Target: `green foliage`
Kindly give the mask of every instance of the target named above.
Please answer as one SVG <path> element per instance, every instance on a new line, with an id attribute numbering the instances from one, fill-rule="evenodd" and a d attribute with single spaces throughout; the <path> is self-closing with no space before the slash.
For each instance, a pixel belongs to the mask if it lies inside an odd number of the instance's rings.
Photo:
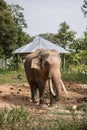
<path id="1" fill-rule="evenodd" d="M 2 110 L 0 110 L 0 127 L 1 129 L 2 125 L 5 120 L 5 115 L 7 111 L 7 109 L 5 108 Z"/>
<path id="2" fill-rule="evenodd" d="M 5 57 L 6 59 L 11 57 L 12 55 L 12 51 L 16 49 L 30 41 L 30 36 L 23 31 L 23 28 L 27 27 L 27 25 L 25 21 L 24 16 L 22 10 L 23 12 L 23 8 L 18 5 L 13 5 L 11 6 L 7 5 L 5 1 L 3 0 L 1 0 L 0 3 L 0 57 Z"/>
<path id="3" fill-rule="evenodd" d="M 25 128 L 26 126 L 27 118 L 27 114 L 28 114 L 22 107 L 20 108 L 13 108 L 12 110 L 8 111 L 7 119 L 7 123 L 9 126 L 9 127 L 11 130 L 20 129 L 20 127 L 21 127 Z"/>
<path id="4" fill-rule="evenodd" d="M 87 0 L 84 0 L 84 2 L 81 9 L 82 9 L 82 11 L 85 17 L 87 16 Z"/>
<path id="5" fill-rule="evenodd" d="M 70 45 L 70 49 L 72 51 L 70 52 L 79 53 L 77 52 L 83 48 L 83 39 L 74 39 L 73 44 Z"/>
<path id="6" fill-rule="evenodd" d="M 41 36 L 48 40 L 61 46 L 64 48 L 68 48 L 68 50 L 70 46 L 73 42 L 75 37 L 75 32 L 74 32 L 70 30 L 70 26 L 65 22 L 63 22 L 59 25 L 59 29 L 57 34 L 48 33 L 46 34 L 40 34 L 40 36 Z"/>
<path id="7" fill-rule="evenodd" d="M 27 24 L 24 18 L 23 11 L 24 9 L 20 6 L 18 4 L 16 5 L 11 4 L 13 5 L 9 5 L 10 9 L 11 9 L 14 20 L 17 26 L 21 28 L 26 28 L 27 26 Z"/>
<path id="8" fill-rule="evenodd" d="M 0 5 L 0 50 L 1 50 L 0 54 L 1 58 L 4 54 L 5 57 L 9 57 L 9 55 L 11 52 L 13 48 L 13 43 L 15 48 L 15 43 L 17 39 L 16 37 L 16 33 L 17 27 L 15 25 L 11 12 L 8 7 L 6 3 L 5 4 L 4 0 L 1 0 L 0 3 L 1 7 Z"/>
<path id="9" fill-rule="evenodd" d="M 81 115 L 73 113 L 68 113 L 70 114 L 58 112 L 56 113 L 50 113 L 49 110 L 48 113 L 46 115 L 42 113 L 40 115 L 39 110 L 35 112 L 36 111 L 29 111 L 29 110 L 27 111 L 22 107 L 17 108 L 13 107 L 9 110 L 5 108 L 1 110 L 0 111 L 0 129 L 3 130 L 7 129 L 8 130 L 87 130 L 86 127 L 87 129 L 87 116 L 86 118 L 87 113 L 82 111 L 81 112 L 82 114 Z M 78 116 L 81 116 L 79 120 Z M 51 114 L 51 117 L 53 118 L 50 118 L 50 114 Z M 73 117 L 74 115 L 74 119 Z"/>
<path id="10" fill-rule="evenodd" d="M 74 32 L 70 30 L 70 26 L 65 22 L 61 23 L 59 27 L 60 27 L 58 31 L 58 35 L 57 33 L 56 38 L 58 38 L 58 44 L 62 46 L 64 48 L 68 48 L 69 50 L 69 46 L 72 44 L 75 37 L 75 32 Z"/>
<path id="11" fill-rule="evenodd" d="M 79 53 L 75 54 L 74 59 L 75 62 L 76 60 L 78 65 L 80 64 L 78 63 L 83 64 L 87 64 L 87 51 L 85 50 L 80 50 Z"/>
<path id="12" fill-rule="evenodd" d="M 10 70 L 6 69 L 8 70 L 4 69 L 0 69 L 0 84 L 9 83 L 23 83 L 27 82 L 26 76 L 25 75 L 25 71 L 22 69 L 15 71 Z"/>
<path id="13" fill-rule="evenodd" d="M 73 51 L 74 49 L 73 61 L 76 61 L 73 63 L 79 64 L 77 65 L 82 64 L 87 65 L 87 32 L 84 33 L 84 38 L 83 39 L 79 39 L 75 40 L 74 44 L 72 45 Z"/>
<path id="14" fill-rule="evenodd" d="M 12 15 L 15 23 L 17 27 L 17 40 L 15 49 L 20 47 L 31 41 L 30 38 L 31 40 L 30 36 L 23 31 L 23 28 L 27 28 L 27 24 L 24 18 L 23 11 L 24 10 L 21 6 L 17 5 L 12 5 L 14 4 L 10 5 L 9 6 L 10 10 L 12 11 Z"/>
<path id="15" fill-rule="evenodd" d="M 68 66 L 70 67 L 66 70 L 61 70 L 63 81 L 71 81 L 77 83 L 87 83 L 87 65 L 86 67 L 83 63 L 83 65 L 75 66 Z"/>
<path id="16" fill-rule="evenodd" d="M 57 41 L 55 36 L 56 35 L 51 33 L 47 33 L 46 34 L 42 34 L 38 35 L 49 41 L 53 43 L 57 43 Z"/>
<path id="17" fill-rule="evenodd" d="M 67 65 L 67 69 L 66 70 L 62 69 L 61 71 L 62 75 L 62 79 L 65 81 L 70 81 L 78 83 L 87 83 L 87 65 L 86 67 L 83 63 L 83 65 L 76 66 L 72 66 L 71 64 L 71 66 Z M 27 81 L 23 65 L 21 63 L 20 65 L 20 69 L 13 71 L 13 70 L 12 68 L 5 70 L 7 69 L 0 69 L 0 84 L 7 83 L 22 83 L 27 82 Z M 20 79 L 19 77 L 20 74 Z"/>

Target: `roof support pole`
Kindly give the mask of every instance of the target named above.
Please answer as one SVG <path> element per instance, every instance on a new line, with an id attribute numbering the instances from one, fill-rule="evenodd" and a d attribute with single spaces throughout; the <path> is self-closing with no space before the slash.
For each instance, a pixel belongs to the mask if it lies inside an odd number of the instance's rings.
<path id="1" fill-rule="evenodd" d="M 15 54 L 16 60 L 16 65 L 15 69 L 18 69 L 19 68 L 18 63 L 18 54 Z"/>
<path id="2" fill-rule="evenodd" d="M 63 54 L 63 67 L 65 71 L 65 54 Z"/>

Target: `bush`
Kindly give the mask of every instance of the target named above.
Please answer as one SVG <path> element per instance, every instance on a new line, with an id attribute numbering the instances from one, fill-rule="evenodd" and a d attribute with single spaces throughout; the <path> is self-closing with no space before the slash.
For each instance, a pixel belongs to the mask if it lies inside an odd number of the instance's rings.
<path id="1" fill-rule="evenodd" d="M 70 70 L 66 71 L 67 70 L 63 71 L 62 69 L 61 74 L 62 72 L 62 77 L 63 81 L 70 81 L 78 83 L 87 83 L 87 73 L 83 73 L 82 71 L 74 71 Z"/>

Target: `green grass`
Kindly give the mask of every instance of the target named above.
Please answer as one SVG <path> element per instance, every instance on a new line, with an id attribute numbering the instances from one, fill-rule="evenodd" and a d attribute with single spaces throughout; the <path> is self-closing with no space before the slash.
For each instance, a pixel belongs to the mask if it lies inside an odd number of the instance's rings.
<path id="1" fill-rule="evenodd" d="M 8 70 L 0 70 L 0 84 L 9 83 L 22 83 L 27 81 L 26 78 L 24 70 L 21 69 L 16 71 Z"/>
<path id="2" fill-rule="evenodd" d="M 20 69 L 16 71 L 8 70 L 6 70 L 0 69 L 0 84 L 9 83 L 20 83 L 27 82 L 27 79 L 26 78 L 24 69 Z M 79 83 L 87 83 L 87 73 L 84 73 L 80 71 L 75 71 L 75 72 L 71 70 L 72 71 L 68 70 L 70 71 L 63 71 L 62 69 L 61 74 L 62 72 L 62 77 L 63 81 L 69 81 Z"/>
<path id="3" fill-rule="evenodd" d="M 64 81 L 69 81 L 79 83 L 87 83 L 87 65 L 81 64 L 80 65 L 76 65 L 75 67 L 75 65 L 71 65 L 67 68 L 64 70 L 62 67 L 61 69 L 62 77 Z"/>
<path id="4" fill-rule="evenodd" d="M 79 120 L 78 115 L 74 115 L 74 119 L 73 116 L 73 115 L 71 112 L 70 115 L 67 119 L 66 117 L 68 116 L 66 112 L 64 115 L 61 115 L 61 113 L 58 112 L 53 114 L 48 111 L 48 114 L 39 113 L 37 109 L 37 111 L 28 111 L 30 110 L 26 111 L 23 107 L 17 108 L 18 107 L 14 108 L 9 109 L 5 108 L 1 110 L 0 111 L 0 130 L 87 130 L 87 111 L 83 112 L 83 114 Z M 61 116 L 60 118 L 60 114 Z"/>
<path id="5" fill-rule="evenodd" d="M 69 81 L 77 83 L 87 83 L 87 73 L 78 72 L 68 71 L 62 71 L 62 77 L 63 81 Z"/>

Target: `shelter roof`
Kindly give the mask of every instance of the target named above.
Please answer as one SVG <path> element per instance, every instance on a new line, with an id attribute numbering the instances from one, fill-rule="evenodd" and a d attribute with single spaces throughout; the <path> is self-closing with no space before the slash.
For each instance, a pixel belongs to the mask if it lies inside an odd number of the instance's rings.
<path id="1" fill-rule="evenodd" d="M 57 44 L 53 44 L 53 43 L 41 37 L 37 37 L 33 40 L 34 41 L 30 43 L 23 46 L 19 48 L 14 51 L 13 50 L 13 54 L 23 54 L 33 52 L 38 49 L 44 48 L 52 50 L 54 49 L 58 51 L 60 53 L 69 53 L 69 52 Z"/>

